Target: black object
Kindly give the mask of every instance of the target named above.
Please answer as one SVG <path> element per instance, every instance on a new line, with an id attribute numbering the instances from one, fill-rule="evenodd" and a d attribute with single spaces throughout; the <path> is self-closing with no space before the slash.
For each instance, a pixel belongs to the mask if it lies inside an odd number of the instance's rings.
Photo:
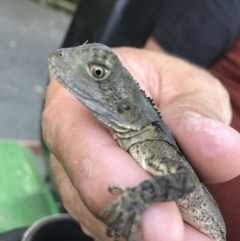
<path id="1" fill-rule="evenodd" d="M 232 45 L 240 31 L 240 0 L 202 0 L 198 1 L 188 0 L 167 0 L 162 6 L 159 15 L 159 19 L 153 34 L 156 41 L 167 51 L 172 54 L 192 62 L 201 66 L 208 67 L 225 55 Z"/>
<path id="2" fill-rule="evenodd" d="M 78 223 L 72 218 L 67 214 L 56 214 L 58 215 L 53 215 L 45 217 L 36 222 L 28 228 L 21 228 L 10 231 L 0 234 L 0 241 L 93 241 L 93 239 L 83 233 Z"/>
<path id="3" fill-rule="evenodd" d="M 0 234 L 0 241 L 21 241 L 21 239 L 23 235 L 27 229 L 28 228 L 23 227 L 25 228 L 20 228 L 16 229 L 6 232 Z"/>
<path id="4" fill-rule="evenodd" d="M 155 26 L 156 21 L 158 17 L 159 11 L 164 1 L 165 0 L 153 0 L 149 1 L 143 0 L 81 0 L 79 4 L 65 39 L 61 47 L 70 47 L 88 42 L 92 43 L 96 42 L 105 44 L 111 47 L 122 46 L 126 46 L 143 47 L 146 41 L 151 34 Z"/>
<path id="5" fill-rule="evenodd" d="M 82 231 L 79 225 L 70 215 L 66 214 L 57 214 L 59 215 L 54 215 L 48 216 L 39 220 L 29 227 L 27 231 L 25 232 L 21 241 L 76 241 L 93 241 L 93 239 L 85 235 Z"/>

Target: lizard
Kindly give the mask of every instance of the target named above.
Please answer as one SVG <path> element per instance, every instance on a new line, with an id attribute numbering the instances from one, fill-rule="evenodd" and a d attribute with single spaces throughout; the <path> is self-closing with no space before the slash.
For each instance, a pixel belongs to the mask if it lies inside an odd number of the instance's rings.
<path id="1" fill-rule="evenodd" d="M 226 241 L 226 228 L 218 206 L 213 198 L 201 182 L 193 169 L 181 151 L 171 132 L 163 120 L 160 113 L 154 104 L 152 99 L 148 97 L 121 62 L 115 53 L 106 45 L 95 43 L 93 44 L 84 44 L 77 47 L 59 49 L 52 53 L 48 60 L 50 73 L 55 79 L 81 102 L 104 127 L 108 129 L 121 148 L 128 152 L 152 177 L 133 187 L 126 187 L 118 185 L 110 185 L 108 189 L 110 193 L 117 191 L 121 194 L 107 206 L 99 215 L 102 220 L 106 220 L 107 226 L 106 233 L 109 237 L 114 236 L 114 241 L 119 241 L 126 225 L 130 223 L 130 228 L 126 239 L 132 241 L 143 212 L 154 202 L 162 202 L 175 201 L 184 221 L 188 223 L 204 234 L 216 241 Z"/>

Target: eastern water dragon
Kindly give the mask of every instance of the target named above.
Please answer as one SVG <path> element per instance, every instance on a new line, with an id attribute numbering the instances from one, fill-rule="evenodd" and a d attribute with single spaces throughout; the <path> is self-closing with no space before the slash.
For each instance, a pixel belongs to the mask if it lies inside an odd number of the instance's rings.
<path id="1" fill-rule="evenodd" d="M 125 187 L 113 185 L 108 188 L 110 192 L 116 190 L 122 193 L 101 212 L 100 217 L 107 220 L 107 236 L 114 232 L 114 241 L 119 241 L 126 223 L 131 219 L 131 226 L 128 236 L 128 240 L 132 240 L 143 212 L 154 202 L 176 201 L 182 216 L 183 220 L 216 241 L 222 241 L 226 240 L 225 224 L 218 208 L 213 198 L 199 180 L 193 169 L 180 150 L 171 132 L 163 121 L 159 113 L 152 102 L 140 88 L 129 72 L 122 64 L 116 54 L 107 46 L 95 43 L 96 44 L 85 44 L 81 46 L 56 50 L 49 58 L 49 68 L 53 77 L 79 100 L 82 104 L 86 106 L 101 124 L 107 128 L 122 148 L 128 152 L 145 170 L 151 174 L 152 178 L 144 181 L 135 187 Z"/>

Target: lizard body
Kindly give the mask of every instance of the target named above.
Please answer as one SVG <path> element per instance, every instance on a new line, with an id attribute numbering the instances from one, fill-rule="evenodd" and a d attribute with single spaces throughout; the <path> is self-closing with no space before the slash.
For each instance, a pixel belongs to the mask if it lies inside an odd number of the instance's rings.
<path id="1" fill-rule="evenodd" d="M 61 84 L 85 105 L 101 124 L 105 126 L 123 149 L 130 153 L 135 160 L 148 172 L 154 177 L 144 181 L 135 187 L 125 187 L 113 185 L 108 188 L 110 192 L 118 190 L 121 194 L 100 213 L 100 218 L 108 218 L 106 232 L 109 237 L 114 230 L 114 240 L 119 241 L 127 221 L 131 220 L 131 226 L 128 236 L 128 240 L 132 240 L 142 214 L 152 203 L 157 202 L 176 201 L 183 218 L 186 222 L 216 241 L 226 241 L 225 225 L 220 212 L 214 200 L 199 180 L 193 169 L 181 152 L 173 136 L 149 98 L 140 90 L 138 85 L 110 48 L 101 44 L 86 44 L 78 47 L 56 50 L 49 58 L 49 68 L 52 74 L 57 80 Z"/>

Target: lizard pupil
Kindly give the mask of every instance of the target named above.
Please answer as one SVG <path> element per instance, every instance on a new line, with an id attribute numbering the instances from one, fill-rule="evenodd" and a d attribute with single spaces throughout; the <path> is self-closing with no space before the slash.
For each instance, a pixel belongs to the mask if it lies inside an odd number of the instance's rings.
<path id="1" fill-rule="evenodd" d="M 101 76 L 103 72 L 101 72 L 103 71 L 99 68 L 95 70 L 95 74 L 98 76 Z"/>

